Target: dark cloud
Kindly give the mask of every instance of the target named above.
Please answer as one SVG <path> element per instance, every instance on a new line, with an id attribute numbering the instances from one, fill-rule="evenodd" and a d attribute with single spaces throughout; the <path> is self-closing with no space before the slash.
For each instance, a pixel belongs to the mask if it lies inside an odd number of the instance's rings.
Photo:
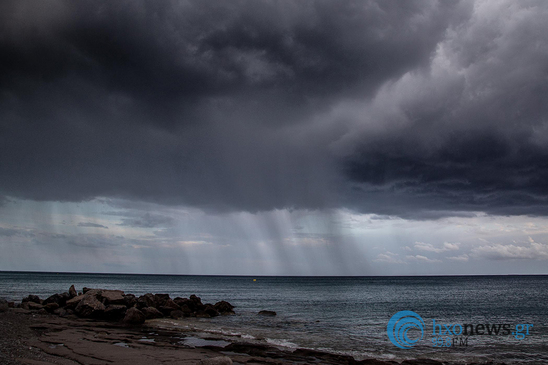
<path id="1" fill-rule="evenodd" d="M 548 107 L 544 101 L 548 95 L 546 52 L 538 52 L 538 44 L 547 44 L 542 35 L 548 28 L 540 19 L 547 14 L 548 9 L 541 3 L 531 3 L 531 8 L 502 4 L 477 5 L 473 16 L 457 28 L 439 45 L 429 70 L 411 74 L 388 86 L 376 96 L 378 104 L 371 107 L 370 113 L 386 123 L 386 129 L 380 132 L 363 129 L 345 139 L 355 147 L 346 156 L 345 173 L 355 183 L 353 192 L 359 192 L 366 204 L 353 204 L 362 210 L 373 209 L 384 213 L 412 216 L 443 214 L 442 210 L 483 211 L 495 214 L 548 214 L 548 170 L 547 125 Z M 508 23 L 492 16 L 494 10 L 504 12 L 513 20 Z M 393 104 L 385 110 L 378 109 L 384 105 L 383 99 L 390 100 Z"/>
<path id="2" fill-rule="evenodd" d="M 108 229 L 108 227 L 103 225 L 90 222 L 80 222 L 79 224 L 78 222 L 78 227 L 82 227 L 99 228 Z"/>
<path id="3" fill-rule="evenodd" d="M 168 205 L 188 205 L 216 211 L 237 210 L 256 211 L 283 208 L 313 209 L 345 206 L 365 212 L 429 219 L 459 211 L 485 211 L 498 214 L 546 214 L 546 145 L 548 141 L 547 76 L 545 3 L 513 3 L 356 1 L 208 2 L 48 2 L 47 6 L 25 1 L 12 1 L 1 4 L 0 69 L 0 194 L 36 200 L 82 201 L 99 196 L 151 202 Z M 121 225 L 152 228 L 172 224 L 168 216 L 123 217 Z"/>

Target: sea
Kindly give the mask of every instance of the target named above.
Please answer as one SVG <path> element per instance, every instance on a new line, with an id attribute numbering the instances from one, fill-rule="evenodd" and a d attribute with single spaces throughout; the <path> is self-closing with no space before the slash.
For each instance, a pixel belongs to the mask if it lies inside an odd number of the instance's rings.
<path id="1" fill-rule="evenodd" d="M 158 325 L 192 332 L 195 339 L 207 339 L 213 337 L 233 342 L 265 343 L 289 351 L 299 347 L 353 356 L 358 360 L 370 358 L 399 361 L 406 359 L 425 358 L 463 363 L 495 361 L 510 364 L 548 364 L 548 276 L 431 276 L 399 277 L 335 277 L 209 276 L 9 272 L 0 272 L 0 297 L 10 300 L 19 301 L 30 293 L 44 298 L 55 293 L 66 292 L 73 283 L 79 292 L 84 287 L 122 290 L 137 295 L 148 293 L 168 293 L 173 297 L 189 297 L 192 293 L 202 298 L 203 304 L 226 300 L 235 306 L 236 315 L 211 318 L 166 319 L 157 321 Z M 390 319 L 402 311 L 412 311 L 419 325 L 389 327 Z M 260 310 L 276 311 L 276 316 L 257 315 Z M 484 335 L 470 335 L 470 326 Z M 468 324 L 466 337 L 460 328 Z"/>

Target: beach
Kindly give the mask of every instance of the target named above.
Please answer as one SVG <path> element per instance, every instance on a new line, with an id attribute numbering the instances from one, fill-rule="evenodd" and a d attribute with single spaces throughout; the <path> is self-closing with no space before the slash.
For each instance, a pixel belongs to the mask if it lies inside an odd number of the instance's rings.
<path id="1" fill-rule="evenodd" d="M 203 347 L 184 345 L 182 340 L 190 335 L 175 331 L 158 330 L 154 325 L 126 326 L 122 324 L 78 318 L 74 316 L 64 318 L 48 314 L 42 314 L 18 308 L 14 308 L 0 314 L 0 361 L 5 365 L 18 364 L 117 364 L 145 365 L 156 364 L 207 364 L 207 361 L 226 361 L 227 356 L 233 364 L 304 364 L 302 363 L 385 365 L 399 363 L 381 361 L 372 359 L 356 361 L 351 357 L 301 349 L 286 351 L 274 347 L 249 344 L 228 344 L 223 347 L 207 345 L 207 341 L 214 342 L 225 342 L 215 338 L 205 339 Z M 437 361 L 422 360 L 404 361 L 401 365 L 414 365 L 423 364 L 442 365 Z"/>
<path id="2" fill-rule="evenodd" d="M 42 314 L 18 308 L 14 308 L 0 314 L 0 362 L 5 365 L 26 364 L 32 365 L 47 364 L 76 364 L 87 365 L 110 364 L 146 365 L 155 364 L 264 364 L 328 364 L 341 365 L 345 364 L 368 365 L 439 365 L 452 363 L 426 359 L 405 360 L 401 362 L 370 359 L 357 361 L 350 356 L 331 354 L 325 352 L 302 349 L 285 350 L 272 346 L 259 345 L 250 343 L 227 343 L 220 347 L 216 343 L 227 341 L 212 337 L 202 340 L 202 346 L 185 345 L 183 339 L 188 338 L 196 339 L 191 334 L 178 331 L 159 330 L 153 323 L 140 326 L 129 326 L 118 323 L 106 322 L 69 316 L 64 318 L 49 314 Z M 470 364 L 503 364 L 498 362 L 484 361 Z"/>

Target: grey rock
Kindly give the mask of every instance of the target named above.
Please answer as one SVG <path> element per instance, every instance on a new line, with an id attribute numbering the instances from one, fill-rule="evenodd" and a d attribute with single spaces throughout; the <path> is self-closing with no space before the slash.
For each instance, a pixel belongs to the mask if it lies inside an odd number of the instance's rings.
<path id="1" fill-rule="evenodd" d="M 4 312 L 8 311 L 9 307 L 8 302 L 6 300 L 2 299 L 0 299 L 0 312 Z"/>
<path id="2" fill-rule="evenodd" d="M 114 320 L 119 320 L 123 319 L 126 313 L 127 309 L 128 308 L 124 305 L 118 304 L 113 304 L 107 306 L 104 313 L 104 317 L 105 319 Z"/>
<path id="3" fill-rule="evenodd" d="M 53 311 L 53 314 L 57 315 L 61 317 L 65 317 L 68 313 L 66 312 L 68 311 L 63 308 L 58 308 Z"/>
<path id="4" fill-rule="evenodd" d="M 74 309 L 84 297 L 83 293 L 82 295 L 79 295 L 71 299 L 66 302 L 66 307 L 70 309 Z"/>
<path id="5" fill-rule="evenodd" d="M 105 304 L 108 305 L 125 305 L 125 303 L 124 292 L 120 290 L 102 290 L 100 294 L 100 296 Z"/>
<path id="6" fill-rule="evenodd" d="M 128 324 L 135 324 L 133 325 L 141 324 L 145 322 L 145 315 L 141 311 L 134 307 L 128 309 L 124 318 L 123 321 Z"/>
<path id="7" fill-rule="evenodd" d="M 70 299 L 68 295 L 69 294 L 62 293 L 64 294 L 54 294 L 43 301 L 42 303 L 44 306 L 51 303 L 56 303 L 60 307 L 61 307 L 65 306 L 68 299 Z"/>
<path id="8" fill-rule="evenodd" d="M 74 286 L 75 285 L 71 285 L 71 287 L 69 289 L 69 294 L 71 299 L 77 296 L 78 295 L 76 290 Z"/>
<path id="9" fill-rule="evenodd" d="M 171 301 L 169 294 L 155 294 L 154 297 L 157 309 L 158 308 L 164 306 L 168 306 L 167 303 L 170 299 Z"/>
<path id="10" fill-rule="evenodd" d="M 185 317 L 185 313 L 183 311 L 179 310 L 173 310 L 170 314 L 171 318 L 176 319 L 182 318 Z"/>
<path id="11" fill-rule="evenodd" d="M 38 296 L 34 295 L 30 295 L 25 298 L 23 298 L 22 302 L 33 302 L 37 304 L 42 304 L 42 303 L 41 299 Z"/>
<path id="12" fill-rule="evenodd" d="M 23 309 L 35 310 L 39 310 L 43 309 L 43 306 L 40 304 L 33 302 L 26 302 L 27 308 L 25 308 Z M 23 305 L 21 306 L 23 307 Z"/>
<path id="13" fill-rule="evenodd" d="M 44 305 L 44 308 L 47 312 L 52 313 L 60 307 L 56 302 L 51 302 Z"/>
<path id="14" fill-rule="evenodd" d="M 96 296 L 92 295 L 85 294 L 84 297 L 78 304 L 74 310 L 76 314 L 82 317 L 87 317 L 98 318 L 102 317 L 106 308 L 105 308 L 104 304 L 97 299 Z"/>
<path id="15" fill-rule="evenodd" d="M 123 296 L 124 298 L 125 304 L 127 308 L 130 308 L 136 305 L 137 303 L 137 299 L 135 295 L 131 294 L 127 294 Z"/>
<path id="16" fill-rule="evenodd" d="M 146 307 L 141 309 L 141 310 L 144 314 L 146 318 L 147 319 L 163 318 L 163 314 L 157 309 L 153 307 Z"/>
<path id="17" fill-rule="evenodd" d="M 233 311 L 234 307 L 229 303 L 225 301 L 221 301 L 216 303 L 215 302 L 214 308 L 222 315 L 231 315 L 236 313 Z"/>
<path id="18" fill-rule="evenodd" d="M 263 310 L 258 313 L 259 315 L 270 316 L 275 316 L 278 314 L 275 311 Z"/>
<path id="19" fill-rule="evenodd" d="M 215 317 L 219 315 L 220 314 L 212 304 L 206 304 L 205 307 L 204 312 L 210 316 L 211 317 Z"/>
<path id="20" fill-rule="evenodd" d="M 147 307 L 156 307 L 156 304 L 154 295 L 150 293 L 140 296 L 137 300 L 137 306 L 139 309 Z"/>

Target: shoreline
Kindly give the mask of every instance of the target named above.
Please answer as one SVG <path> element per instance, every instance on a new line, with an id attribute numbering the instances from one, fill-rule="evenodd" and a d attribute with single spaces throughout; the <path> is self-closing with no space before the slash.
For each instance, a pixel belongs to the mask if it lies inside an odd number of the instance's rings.
<path id="1" fill-rule="evenodd" d="M 106 364 L 150 365 L 155 364 L 206 364 L 213 359 L 229 358 L 233 364 L 309 364 L 314 363 L 340 365 L 346 364 L 375 365 L 438 365 L 451 363 L 428 359 L 405 360 L 401 362 L 372 359 L 358 361 L 350 356 L 300 348 L 289 350 L 282 350 L 275 346 L 247 343 L 241 339 L 237 342 L 230 342 L 224 347 L 215 347 L 206 343 L 222 340 L 212 335 L 204 340 L 204 346 L 190 346 L 185 344 L 185 339 L 195 338 L 193 331 L 181 331 L 162 329 L 154 325 L 154 321 L 135 326 L 71 316 L 63 317 L 16 308 L 11 308 L 0 315 L 0 336 L 2 343 L 1 358 L 3 364 L 60 364 L 64 365 L 75 364 L 91 365 Z M 496 364 L 489 361 L 469 364 Z"/>

